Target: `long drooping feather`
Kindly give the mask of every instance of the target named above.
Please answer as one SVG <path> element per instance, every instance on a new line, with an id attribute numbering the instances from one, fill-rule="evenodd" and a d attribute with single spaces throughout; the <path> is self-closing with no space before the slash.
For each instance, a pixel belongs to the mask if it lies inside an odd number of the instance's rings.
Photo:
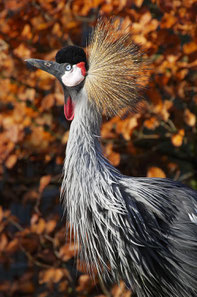
<path id="1" fill-rule="evenodd" d="M 132 111 L 136 111 L 137 105 L 136 103 L 140 100 L 139 91 L 142 87 L 142 81 L 140 77 L 144 76 L 147 69 L 147 64 L 143 62 L 142 55 L 138 48 L 131 39 L 131 33 L 120 33 L 120 23 L 113 20 L 99 20 L 90 40 L 88 60 L 89 64 L 88 76 L 86 77 L 85 88 L 87 92 L 89 100 L 94 100 L 98 109 L 103 111 L 110 115 L 118 114 L 121 109 L 126 107 Z"/>

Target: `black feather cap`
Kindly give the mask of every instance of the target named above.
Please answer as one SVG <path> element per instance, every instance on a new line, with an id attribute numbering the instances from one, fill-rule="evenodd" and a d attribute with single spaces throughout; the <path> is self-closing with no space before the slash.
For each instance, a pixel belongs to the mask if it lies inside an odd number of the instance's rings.
<path id="1" fill-rule="evenodd" d="M 73 65 L 81 62 L 85 62 L 86 70 L 88 67 L 88 65 L 86 56 L 85 52 L 81 47 L 77 46 L 67 46 L 58 51 L 55 58 L 57 63 L 68 63 Z"/>

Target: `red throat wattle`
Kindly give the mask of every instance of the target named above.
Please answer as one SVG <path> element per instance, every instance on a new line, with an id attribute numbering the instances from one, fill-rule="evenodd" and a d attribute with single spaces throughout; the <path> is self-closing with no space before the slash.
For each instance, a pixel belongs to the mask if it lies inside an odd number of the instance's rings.
<path id="1" fill-rule="evenodd" d="M 71 120 L 69 121 L 73 120 L 74 116 L 74 105 L 70 96 L 69 96 L 66 103 L 64 105 L 64 114 L 67 120 Z"/>
<path id="2" fill-rule="evenodd" d="M 84 77 L 85 77 L 86 73 L 86 71 L 85 62 L 81 62 L 75 65 L 82 70 L 81 71 L 81 72 Z"/>

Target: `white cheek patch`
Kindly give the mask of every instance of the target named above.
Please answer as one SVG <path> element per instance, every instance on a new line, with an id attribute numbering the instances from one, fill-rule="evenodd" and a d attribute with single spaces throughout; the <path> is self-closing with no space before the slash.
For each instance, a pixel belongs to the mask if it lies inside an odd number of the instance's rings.
<path id="1" fill-rule="evenodd" d="M 75 65 L 73 65 L 73 68 L 69 71 L 65 71 L 64 75 L 61 78 L 64 85 L 70 87 L 76 86 L 84 80 L 84 77 L 81 72 L 81 69 Z"/>

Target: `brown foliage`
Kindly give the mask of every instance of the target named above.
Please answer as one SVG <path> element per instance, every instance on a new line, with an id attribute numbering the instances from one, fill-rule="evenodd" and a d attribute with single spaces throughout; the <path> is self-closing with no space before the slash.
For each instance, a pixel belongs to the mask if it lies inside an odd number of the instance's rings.
<path id="1" fill-rule="evenodd" d="M 54 59 L 56 51 L 63 46 L 70 44 L 84 45 L 91 26 L 94 26 L 98 15 L 109 16 L 115 15 L 122 20 L 122 30 L 131 30 L 134 42 L 141 47 L 150 63 L 150 82 L 144 81 L 145 88 L 144 97 L 148 100 L 142 105 L 140 114 L 123 114 L 121 119 L 117 117 L 104 122 L 101 132 L 104 152 L 112 164 L 120 169 L 124 174 L 179 179 L 197 189 L 196 162 L 197 148 L 196 124 L 197 106 L 197 78 L 196 74 L 197 60 L 197 31 L 196 24 L 197 6 L 195 0 L 154 0 L 150 1 L 136 0 L 107 1 L 103 0 L 88 1 L 82 0 L 71 1 L 57 0 L 51 1 L 7 0 L 0 3 L 0 139 L 0 179 L 1 197 L 0 218 L 0 296 L 37 296 L 41 297 L 54 296 L 107 296 L 131 296 L 123 284 L 106 289 L 96 280 L 92 281 L 78 262 L 76 269 L 73 261 L 76 251 L 73 244 L 66 243 L 65 232 L 65 221 L 61 219 L 62 215 L 59 204 L 59 189 L 65 148 L 68 138 L 68 126 L 63 114 L 63 98 L 59 84 L 49 75 L 41 71 L 31 72 L 26 67 L 24 59 L 32 57 L 50 60 Z M 80 270 L 81 275 L 76 273 Z"/>

